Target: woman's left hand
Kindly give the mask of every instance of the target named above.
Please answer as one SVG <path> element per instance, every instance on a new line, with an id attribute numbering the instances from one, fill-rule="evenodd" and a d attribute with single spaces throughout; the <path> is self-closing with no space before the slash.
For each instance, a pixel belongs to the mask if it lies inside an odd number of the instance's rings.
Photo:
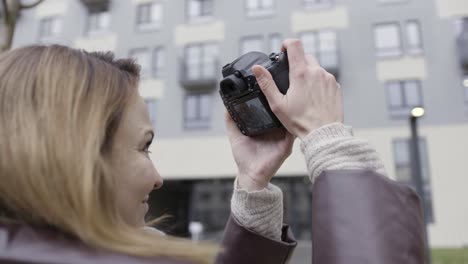
<path id="1" fill-rule="evenodd" d="M 256 191 L 266 188 L 271 179 L 286 159 L 291 153 L 295 137 L 283 128 L 266 134 L 253 137 L 249 137 L 242 134 L 235 123 L 226 111 L 225 119 L 228 137 L 231 145 L 233 156 L 238 168 L 238 183 L 240 187 L 249 191 Z"/>

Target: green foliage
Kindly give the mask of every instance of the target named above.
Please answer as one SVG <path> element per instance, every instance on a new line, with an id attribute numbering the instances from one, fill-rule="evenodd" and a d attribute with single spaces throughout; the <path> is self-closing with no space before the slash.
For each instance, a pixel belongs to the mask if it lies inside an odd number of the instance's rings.
<path id="1" fill-rule="evenodd" d="M 460 249 L 432 249 L 432 264 L 468 264 L 468 248 L 462 248 Z"/>

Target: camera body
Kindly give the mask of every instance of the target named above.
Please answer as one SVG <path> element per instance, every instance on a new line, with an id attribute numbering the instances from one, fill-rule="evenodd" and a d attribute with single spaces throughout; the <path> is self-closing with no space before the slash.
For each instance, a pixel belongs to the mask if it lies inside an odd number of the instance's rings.
<path id="1" fill-rule="evenodd" d="M 252 71 L 253 65 L 260 65 L 266 68 L 271 74 L 280 92 L 286 94 L 289 87 L 289 66 L 286 52 L 277 53 L 273 53 L 269 55 L 259 52 L 249 52 L 223 67 L 222 71 L 223 79 L 220 83 L 220 94 L 224 104 L 233 120 L 244 135 L 249 136 L 254 136 L 266 133 L 276 128 L 283 127 L 281 123 L 271 110 L 265 96 L 261 90 Z"/>

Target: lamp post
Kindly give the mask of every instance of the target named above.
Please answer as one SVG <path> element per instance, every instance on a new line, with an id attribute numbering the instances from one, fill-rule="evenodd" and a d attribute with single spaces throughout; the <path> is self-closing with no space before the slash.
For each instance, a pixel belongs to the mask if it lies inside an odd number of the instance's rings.
<path id="1" fill-rule="evenodd" d="M 418 129 L 417 124 L 418 118 L 422 117 L 425 113 L 425 109 L 421 107 L 416 107 L 411 110 L 410 122 L 411 132 L 411 162 L 412 180 L 415 186 L 417 192 L 421 199 L 423 210 L 423 217 L 425 228 L 425 240 L 427 256 L 427 264 L 431 264 L 431 254 L 429 246 L 426 213 L 427 207 L 426 209 L 424 186 L 422 175 L 419 142 Z"/>

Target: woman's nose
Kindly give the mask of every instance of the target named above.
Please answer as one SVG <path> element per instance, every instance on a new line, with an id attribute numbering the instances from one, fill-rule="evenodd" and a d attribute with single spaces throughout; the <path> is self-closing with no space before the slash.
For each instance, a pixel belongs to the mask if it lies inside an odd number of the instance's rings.
<path id="1" fill-rule="evenodd" d="M 161 188 L 163 185 L 163 179 L 157 170 L 156 168 L 155 171 L 155 181 L 153 189 L 155 190 Z"/>

